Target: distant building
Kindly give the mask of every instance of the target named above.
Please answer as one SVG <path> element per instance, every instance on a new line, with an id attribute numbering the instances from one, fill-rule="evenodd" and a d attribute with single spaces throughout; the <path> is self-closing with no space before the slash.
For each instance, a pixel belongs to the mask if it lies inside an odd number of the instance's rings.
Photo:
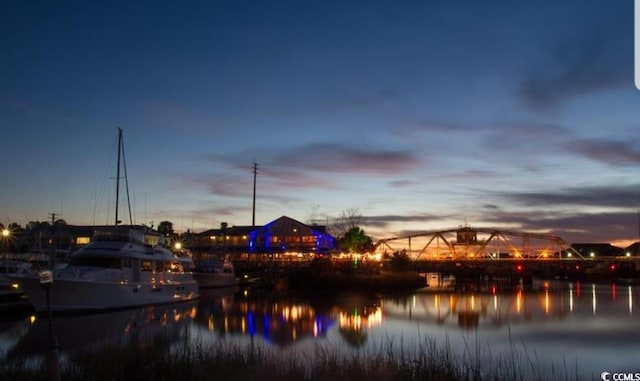
<path id="1" fill-rule="evenodd" d="M 625 255 L 636 256 L 640 255 L 640 242 L 636 242 L 631 245 L 627 247 L 624 249 L 625 253 Z"/>
<path id="2" fill-rule="evenodd" d="M 335 248 L 335 238 L 328 234 L 325 226 L 307 225 L 291 218 L 283 216 L 263 226 L 235 226 L 229 227 L 226 223 L 222 223 L 220 229 L 212 229 L 192 235 L 189 249 L 197 256 L 231 254 L 237 259 L 249 259 L 253 257 L 273 256 L 280 257 L 305 257 L 311 254 L 326 254 Z"/>
<path id="3" fill-rule="evenodd" d="M 625 250 L 607 243 L 575 243 L 570 246 L 585 258 L 598 257 L 610 257 L 621 256 L 625 255 Z"/>

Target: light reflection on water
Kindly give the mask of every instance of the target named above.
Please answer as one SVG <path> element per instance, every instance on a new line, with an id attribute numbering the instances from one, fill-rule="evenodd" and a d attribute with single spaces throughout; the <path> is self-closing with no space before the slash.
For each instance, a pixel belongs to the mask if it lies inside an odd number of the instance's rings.
<path id="1" fill-rule="evenodd" d="M 455 292 L 430 288 L 406 295 L 390 297 L 379 297 L 351 294 L 312 299 L 224 289 L 205 291 L 198 302 L 151 307 L 85 316 L 55 317 L 55 330 L 63 355 L 107 345 L 136 345 L 142 348 L 158 344 L 159 337 L 167 343 L 201 342 L 261 345 L 284 354 L 301 354 L 318 344 L 334 345 L 348 352 L 375 350 L 385 343 L 394 342 L 394 347 L 417 348 L 428 338 L 449 345 L 453 352 L 479 352 L 496 356 L 514 351 L 523 351 L 540 365 L 565 365 L 582 373 L 598 375 L 603 371 L 640 371 L 640 348 L 637 344 L 637 336 L 640 331 L 640 319 L 634 305 L 640 294 L 640 287 L 629 285 L 538 282 L 529 290 L 489 288 L 485 291 Z M 42 357 L 48 346 L 48 328 L 46 319 L 27 316 L 17 322 L 0 325 L 0 355 L 10 359 L 19 356 Z"/>

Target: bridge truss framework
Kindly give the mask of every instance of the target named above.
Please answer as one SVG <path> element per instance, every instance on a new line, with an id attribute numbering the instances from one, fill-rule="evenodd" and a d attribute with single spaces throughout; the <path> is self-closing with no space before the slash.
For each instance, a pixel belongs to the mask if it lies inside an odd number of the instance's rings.
<path id="1" fill-rule="evenodd" d="M 482 228 L 473 228 L 468 226 L 451 229 L 425 232 L 402 236 L 381 239 L 374 246 L 376 252 L 391 250 L 391 252 L 406 250 L 411 259 L 418 260 L 454 259 L 477 260 L 494 260 L 520 258 L 538 259 L 553 258 L 569 258 L 584 259 L 580 253 L 574 249 L 560 237 L 548 234 L 522 232 Z M 419 249 L 415 251 L 412 245 L 412 240 L 414 245 L 419 241 Z M 406 246 L 398 249 L 398 242 L 401 246 L 403 242 L 407 242 Z"/>

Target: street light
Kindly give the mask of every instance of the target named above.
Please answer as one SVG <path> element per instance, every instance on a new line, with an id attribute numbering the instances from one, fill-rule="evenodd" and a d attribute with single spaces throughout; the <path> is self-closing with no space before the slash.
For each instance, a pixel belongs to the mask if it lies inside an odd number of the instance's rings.
<path id="1" fill-rule="evenodd" d="M 53 273 L 49 270 L 44 270 L 38 273 L 41 287 L 44 289 L 46 296 L 46 300 L 48 316 L 49 333 L 50 347 L 51 351 L 50 356 L 50 372 L 51 380 L 56 381 L 60 381 L 59 366 L 59 360 L 58 345 L 53 328 L 53 322 L 50 301 L 50 291 L 53 284 Z"/>

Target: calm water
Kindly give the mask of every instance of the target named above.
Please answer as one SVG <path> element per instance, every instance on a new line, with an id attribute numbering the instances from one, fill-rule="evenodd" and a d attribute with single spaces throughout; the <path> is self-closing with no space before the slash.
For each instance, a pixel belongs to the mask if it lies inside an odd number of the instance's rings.
<path id="1" fill-rule="evenodd" d="M 171 342 L 197 341 L 201 342 L 261 345 L 284 355 L 298 355 L 314 349 L 318 344 L 338 347 L 345 354 L 390 347 L 410 353 L 428 340 L 450 345 L 452 351 L 486 359 L 518 353 L 542 365 L 575 371 L 598 378 L 601 372 L 640 372 L 640 286 L 554 282 L 537 282 L 528 290 L 502 290 L 490 287 L 487 291 L 452 292 L 445 290 L 425 289 L 409 295 L 382 297 L 347 294 L 311 300 L 304 298 L 260 293 L 252 290 L 207 290 L 198 302 L 158 307 L 152 307 L 92 315 L 54 318 L 55 331 L 63 355 L 103 345 L 149 345 L 160 336 Z M 21 355 L 36 359 L 43 357 L 48 347 L 48 326 L 46 318 L 26 316 L 18 320 L 0 323 L 0 356 L 11 359 Z"/>

